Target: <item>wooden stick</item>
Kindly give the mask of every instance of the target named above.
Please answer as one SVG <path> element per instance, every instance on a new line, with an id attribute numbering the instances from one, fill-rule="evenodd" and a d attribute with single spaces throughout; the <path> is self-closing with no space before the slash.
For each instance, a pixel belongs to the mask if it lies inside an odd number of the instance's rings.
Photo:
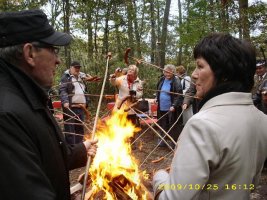
<path id="1" fill-rule="evenodd" d="M 145 61 L 142 59 L 138 59 L 134 57 L 130 56 L 129 57 L 135 60 L 139 63 L 143 63 L 144 64 L 149 65 L 156 68 L 161 70 L 164 71 L 164 69 L 159 66 L 155 65 Z M 197 85 L 192 81 L 188 81 L 190 80 L 185 79 L 176 73 L 170 72 L 172 74 L 180 78 L 180 79 L 184 79 L 186 81 L 193 84 L 193 85 Z"/>
<path id="2" fill-rule="evenodd" d="M 96 115 L 93 128 L 92 135 L 92 139 L 94 139 L 96 130 L 97 122 L 99 117 L 99 113 L 103 96 L 105 85 L 108 73 L 109 60 L 111 59 L 111 53 L 109 52 L 107 56 L 107 60 L 105 74 L 101 90 L 100 96 L 96 113 Z M 85 172 L 85 176 L 83 186 L 83 188 L 81 200 L 84 200 L 86 188 L 87 179 L 90 165 L 91 165 L 91 156 L 89 156 L 87 162 Z"/>

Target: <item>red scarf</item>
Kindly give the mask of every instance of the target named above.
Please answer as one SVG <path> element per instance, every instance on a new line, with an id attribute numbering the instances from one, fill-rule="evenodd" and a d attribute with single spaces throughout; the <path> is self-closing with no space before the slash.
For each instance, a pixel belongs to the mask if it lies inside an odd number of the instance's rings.
<path id="1" fill-rule="evenodd" d="M 135 79 L 135 78 L 136 77 L 132 76 L 127 75 L 127 78 L 128 88 L 131 89 L 133 83 Z"/>

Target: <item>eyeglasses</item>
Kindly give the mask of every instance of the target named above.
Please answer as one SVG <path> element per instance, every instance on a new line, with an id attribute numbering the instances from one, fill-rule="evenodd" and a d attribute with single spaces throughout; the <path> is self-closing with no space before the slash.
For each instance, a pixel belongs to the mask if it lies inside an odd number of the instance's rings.
<path id="1" fill-rule="evenodd" d="M 57 47 L 43 43 L 37 42 L 32 42 L 32 45 L 38 48 L 43 48 L 47 49 L 51 52 L 56 55 L 58 55 L 60 49 L 61 48 Z"/>

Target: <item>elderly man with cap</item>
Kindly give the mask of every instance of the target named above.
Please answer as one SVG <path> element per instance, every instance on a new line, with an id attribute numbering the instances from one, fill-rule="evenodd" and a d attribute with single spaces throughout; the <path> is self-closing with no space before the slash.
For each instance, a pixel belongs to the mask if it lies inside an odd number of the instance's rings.
<path id="1" fill-rule="evenodd" d="M 92 141 L 88 141 L 74 146 L 67 146 L 62 133 L 57 123 L 47 108 L 47 95 L 46 90 L 52 86 L 55 73 L 56 67 L 61 62 L 58 56 L 58 46 L 64 46 L 69 44 L 71 40 L 71 36 L 67 34 L 55 31 L 49 23 L 46 15 L 40 10 L 29 10 L 25 11 L 0 13 L 0 20 L 0 121 L 0 152 L 1 162 L 0 169 L 1 173 L 0 177 L 1 199 L 54 200 L 70 200 L 69 170 L 86 165 L 87 154 L 94 156 L 96 152 L 96 140 Z"/>
<path id="2" fill-rule="evenodd" d="M 255 106 L 261 110 L 262 110 L 262 97 L 261 99 L 262 94 L 261 94 L 263 91 L 263 87 L 267 87 L 265 85 L 267 80 L 266 69 L 266 62 L 263 60 L 258 60 L 256 64 L 256 72 L 254 78 L 254 86 L 252 90 L 252 96 Z"/>
<path id="3" fill-rule="evenodd" d="M 70 69 L 66 70 L 63 75 L 61 79 L 59 91 L 60 96 L 62 104 L 64 115 L 64 126 L 65 138 L 68 144 L 77 144 L 82 142 L 84 134 L 83 122 L 85 119 L 85 112 L 89 112 L 85 109 L 88 107 L 89 99 L 87 94 L 86 96 L 87 90 L 86 85 L 84 81 L 94 81 L 100 79 L 96 76 L 92 76 L 84 73 L 80 71 L 81 65 L 78 61 L 73 61 L 70 66 Z"/>

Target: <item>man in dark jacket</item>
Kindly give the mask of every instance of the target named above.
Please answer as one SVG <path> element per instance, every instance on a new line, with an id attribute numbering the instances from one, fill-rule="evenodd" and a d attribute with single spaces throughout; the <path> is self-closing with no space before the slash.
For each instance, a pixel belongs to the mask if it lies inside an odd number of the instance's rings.
<path id="1" fill-rule="evenodd" d="M 267 87 L 267 66 L 265 61 L 259 60 L 261 61 L 257 61 L 256 68 L 256 72 L 254 76 L 254 85 L 252 91 L 252 97 L 254 104 L 257 108 L 265 113 L 266 113 L 266 107 L 264 101 L 262 101 L 262 92 L 264 92 L 266 87 Z"/>
<path id="2" fill-rule="evenodd" d="M 70 43 L 71 39 L 70 35 L 64 33 L 56 32 L 48 22 L 46 15 L 41 10 L 29 10 L 20 12 L 0 13 L 0 127 L 0 154 L 1 162 L 0 169 L 1 173 L 0 177 L 1 199 L 10 200 L 22 199 L 33 200 L 70 200 L 69 170 L 86 165 L 87 154 L 93 156 L 96 152 L 96 141 L 88 141 L 72 147 L 66 146 L 62 133 L 60 129 L 47 107 L 47 91 L 52 85 L 56 67 L 60 62 L 57 46 L 64 46 Z"/>
<path id="3" fill-rule="evenodd" d="M 77 144 L 82 142 L 84 134 L 83 122 L 85 119 L 85 114 L 89 101 L 88 95 L 86 95 L 87 91 L 86 85 L 84 81 L 93 81 L 94 77 L 91 76 L 80 71 L 81 65 L 78 61 L 73 61 L 69 69 L 64 72 L 60 82 L 60 86 L 59 91 L 61 101 L 64 114 L 63 119 L 64 117 L 64 130 L 66 142 L 69 144 Z"/>

